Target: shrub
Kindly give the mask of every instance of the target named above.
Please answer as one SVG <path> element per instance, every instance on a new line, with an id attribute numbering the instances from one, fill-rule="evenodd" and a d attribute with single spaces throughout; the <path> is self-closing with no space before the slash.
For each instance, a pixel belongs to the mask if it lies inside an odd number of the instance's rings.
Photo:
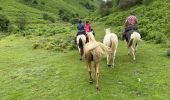
<path id="1" fill-rule="evenodd" d="M 168 49 L 166 53 L 167 56 L 170 56 L 170 49 Z"/>
<path id="2" fill-rule="evenodd" d="M 118 8 L 122 9 L 126 9 L 133 6 L 137 4 L 140 4 L 141 2 L 141 0 L 119 0 Z"/>
<path id="3" fill-rule="evenodd" d="M 0 10 L 2 10 L 2 7 L 0 7 Z"/>
<path id="4" fill-rule="evenodd" d="M 44 5 L 45 5 L 45 2 L 42 1 L 41 4 Z"/>
<path id="5" fill-rule="evenodd" d="M 37 2 L 39 1 L 35 0 L 33 2 L 33 4 L 37 5 L 39 3 Z"/>
<path id="6" fill-rule="evenodd" d="M 50 17 L 48 18 L 50 22 L 51 21 L 53 23 L 55 23 L 55 18 L 53 17 Z"/>
<path id="7" fill-rule="evenodd" d="M 32 0 L 23 0 L 26 2 L 32 2 Z"/>
<path id="8" fill-rule="evenodd" d="M 9 32 L 17 33 L 18 31 L 18 27 L 14 25 L 9 25 L 8 29 L 8 33 Z"/>
<path id="9" fill-rule="evenodd" d="M 69 11 L 68 11 L 64 9 L 59 9 L 58 14 L 59 16 L 62 20 L 67 22 L 71 20 L 69 19 L 72 19 L 75 15 Z"/>
<path id="10" fill-rule="evenodd" d="M 18 27 L 20 30 L 24 30 L 27 24 L 27 22 L 25 18 L 18 18 L 16 22 Z"/>
<path id="11" fill-rule="evenodd" d="M 46 12 L 45 14 L 44 12 L 43 17 L 44 20 L 48 20 L 49 18 L 49 16 Z"/>
<path id="12" fill-rule="evenodd" d="M 77 18 L 73 18 L 69 21 L 73 24 L 74 24 L 78 23 L 79 19 Z"/>
<path id="13" fill-rule="evenodd" d="M 142 4 L 147 5 L 149 5 L 150 4 L 152 0 L 142 0 Z"/>
<path id="14" fill-rule="evenodd" d="M 95 7 L 88 2 L 82 1 L 84 2 L 81 2 L 79 3 L 87 9 L 93 11 L 95 10 Z"/>
<path id="15" fill-rule="evenodd" d="M 111 9 L 113 6 L 113 2 L 111 1 L 106 1 L 108 2 L 103 1 L 100 3 L 99 12 L 99 13 L 102 17 L 105 16 L 109 15 L 111 11 Z"/>
<path id="16" fill-rule="evenodd" d="M 10 24 L 10 20 L 5 16 L 0 14 L 0 31 L 8 31 L 9 26 Z"/>

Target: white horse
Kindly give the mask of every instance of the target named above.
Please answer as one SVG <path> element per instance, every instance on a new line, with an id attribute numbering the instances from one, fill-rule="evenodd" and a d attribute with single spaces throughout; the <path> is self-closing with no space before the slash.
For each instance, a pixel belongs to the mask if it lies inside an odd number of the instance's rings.
<path id="1" fill-rule="evenodd" d="M 107 52 L 107 63 L 108 67 L 114 66 L 114 62 L 116 54 L 116 52 L 118 44 L 118 38 L 116 34 L 112 33 L 111 32 L 110 28 L 106 29 L 105 30 L 105 34 L 103 42 L 105 46 L 109 47 L 108 53 L 109 52 L 108 54 Z"/>
<path id="2" fill-rule="evenodd" d="M 128 31 L 128 37 L 130 37 L 129 39 L 128 46 L 129 50 L 130 49 L 128 53 L 129 55 L 131 53 L 133 57 L 134 62 L 136 59 L 135 55 L 137 48 L 138 42 L 142 41 L 141 38 L 140 34 L 138 32 L 134 31 L 130 31 L 129 33 Z"/>
<path id="3" fill-rule="evenodd" d="M 84 46 L 87 41 L 86 38 L 87 37 L 83 34 L 81 34 L 76 37 L 76 42 L 78 49 L 80 53 L 80 59 L 81 61 L 84 53 Z"/>

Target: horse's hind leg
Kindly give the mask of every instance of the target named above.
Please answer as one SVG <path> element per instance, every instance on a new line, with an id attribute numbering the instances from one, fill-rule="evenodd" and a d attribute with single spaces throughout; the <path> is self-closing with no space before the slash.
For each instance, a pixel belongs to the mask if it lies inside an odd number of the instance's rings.
<path id="1" fill-rule="evenodd" d="M 135 50 L 132 46 L 131 49 L 131 50 L 134 62 L 136 60 L 135 55 Z"/>
<path id="2" fill-rule="evenodd" d="M 88 69 L 89 79 L 89 83 L 92 83 L 93 82 L 92 75 L 91 76 L 92 72 L 92 69 L 91 62 L 88 62 Z"/>
<path id="3" fill-rule="evenodd" d="M 95 67 L 96 71 L 95 70 L 96 73 L 96 88 L 98 91 L 99 87 L 99 63 L 96 64 L 96 69 Z"/>
<path id="4" fill-rule="evenodd" d="M 116 47 L 113 54 L 113 68 L 114 66 L 116 53 Z"/>

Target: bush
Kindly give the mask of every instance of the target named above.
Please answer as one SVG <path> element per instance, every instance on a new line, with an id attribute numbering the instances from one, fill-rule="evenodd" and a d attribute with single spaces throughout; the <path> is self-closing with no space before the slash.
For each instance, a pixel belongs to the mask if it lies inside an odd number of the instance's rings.
<path id="1" fill-rule="evenodd" d="M 20 30 L 24 30 L 27 24 L 27 22 L 25 18 L 18 18 L 16 22 L 18 27 Z"/>
<path id="2" fill-rule="evenodd" d="M 2 10 L 2 7 L 0 7 L 0 10 Z"/>
<path id="3" fill-rule="evenodd" d="M 59 9 L 58 14 L 61 20 L 68 22 L 71 22 L 71 19 L 75 19 L 74 18 L 79 16 L 79 14 L 75 13 L 75 14 L 67 10 L 63 9 Z"/>
<path id="4" fill-rule="evenodd" d="M 81 2 L 79 3 L 87 9 L 93 11 L 95 10 L 95 7 L 88 2 L 82 1 L 84 2 Z"/>
<path id="5" fill-rule="evenodd" d="M 49 16 L 46 12 L 45 14 L 44 12 L 43 17 L 44 20 L 48 20 L 49 18 Z"/>
<path id="6" fill-rule="evenodd" d="M 144 0 L 141 2 L 143 3 L 141 4 L 148 5 L 150 4 L 152 0 Z"/>
<path id="7" fill-rule="evenodd" d="M 167 56 L 170 56 L 170 49 L 168 49 L 166 53 Z"/>
<path id="8" fill-rule="evenodd" d="M 74 24 L 78 23 L 79 19 L 77 18 L 73 18 L 69 21 L 73 24 Z"/>
<path id="9" fill-rule="evenodd" d="M 102 17 L 105 16 L 109 15 L 111 11 L 111 9 L 113 6 L 113 2 L 111 1 L 106 1 L 108 2 L 102 1 L 99 8 L 99 13 Z"/>
<path id="10" fill-rule="evenodd" d="M 42 1 L 41 4 L 44 5 L 45 5 L 45 2 Z"/>
<path id="11" fill-rule="evenodd" d="M 26 2 L 32 2 L 32 0 L 23 0 Z"/>
<path id="12" fill-rule="evenodd" d="M 8 31 L 9 26 L 10 24 L 10 20 L 5 16 L 0 14 L 0 31 Z"/>
<path id="13" fill-rule="evenodd" d="M 50 22 L 51 21 L 53 23 L 55 23 L 55 18 L 53 17 L 50 17 L 48 18 Z"/>
<path id="14" fill-rule="evenodd" d="M 137 4 L 141 4 L 141 0 L 119 0 L 118 7 L 118 8 L 122 9 L 126 9 L 133 6 Z"/>
<path id="15" fill-rule="evenodd" d="M 33 4 L 37 5 L 38 3 L 38 1 L 34 0 L 33 3 Z"/>

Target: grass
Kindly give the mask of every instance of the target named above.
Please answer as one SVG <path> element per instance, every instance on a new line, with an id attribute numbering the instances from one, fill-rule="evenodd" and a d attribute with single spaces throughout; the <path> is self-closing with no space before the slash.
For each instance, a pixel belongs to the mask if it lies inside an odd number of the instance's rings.
<path id="1" fill-rule="evenodd" d="M 95 86 L 93 83 L 92 85 L 88 83 L 87 69 L 84 62 L 79 61 L 79 55 L 77 50 L 66 53 L 61 53 L 39 49 L 34 51 L 31 46 L 31 40 L 21 37 L 16 37 L 14 34 L 9 36 L 1 39 L 0 44 L 0 80 L 0 100 L 12 100 L 17 99 L 21 100 L 34 99 L 47 100 L 60 99 L 64 100 L 87 99 L 97 99 L 104 100 L 102 99 L 130 100 L 134 99 L 139 100 L 149 100 L 153 99 L 160 100 L 169 100 L 170 91 L 169 93 L 170 86 L 169 67 L 170 63 L 169 58 L 164 55 L 165 48 L 161 48 L 159 45 L 149 44 L 145 42 L 141 43 L 137 53 L 137 61 L 134 63 L 132 62 L 131 57 L 127 56 L 127 50 L 126 46 L 124 42 L 120 41 L 116 58 L 116 64 L 115 68 L 108 68 L 106 64 L 106 60 L 107 59 L 103 58 L 101 66 L 100 79 L 100 86 L 101 88 L 99 92 L 96 92 Z"/>
<path id="2" fill-rule="evenodd" d="M 70 36 L 71 37 L 75 35 L 76 31 L 73 29 L 77 28 L 67 23 L 57 22 L 59 23 L 50 24 L 41 18 L 44 12 L 57 17 L 54 13 L 54 7 L 56 1 L 45 2 L 47 6 L 53 4 L 51 12 L 50 9 L 46 9 L 46 11 L 42 11 L 41 9 L 22 4 L 22 2 L 17 2 L 20 0 L 8 0 L 4 1 L 0 0 L 2 9 L 0 13 L 7 15 L 10 19 L 14 23 L 16 19 L 24 14 L 30 23 L 27 27 L 25 31 L 7 36 L 0 36 L 0 100 L 40 100 L 78 100 L 86 99 L 89 100 L 106 100 L 110 99 L 123 100 L 169 100 L 170 92 L 170 69 L 169 67 L 170 63 L 169 58 L 166 54 L 166 49 L 159 45 L 152 44 L 144 41 L 140 45 L 137 52 L 136 62 L 132 62 L 132 58 L 127 55 L 127 51 L 126 44 L 120 40 L 117 52 L 115 64 L 115 68 L 108 68 L 106 64 L 106 56 L 102 60 L 100 74 L 100 91 L 97 92 L 95 88 L 95 83 L 91 85 L 88 82 L 88 75 L 87 68 L 85 63 L 79 60 L 79 55 L 78 50 L 73 50 L 65 52 L 59 52 L 52 50 L 37 49 L 33 49 L 32 45 L 37 41 L 47 39 L 51 40 L 56 39 L 65 39 Z M 95 31 L 97 40 L 102 41 L 104 34 L 104 28 L 108 28 L 102 23 L 94 23 L 93 27 Z M 62 4 L 69 3 L 72 8 L 75 4 L 70 0 L 59 0 Z M 112 26 L 111 29 L 119 33 L 122 27 L 117 28 Z M 75 13 L 76 12 L 82 12 L 84 8 L 81 9 L 76 9 Z M 24 37 L 20 36 L 25 33 L 24 32 L 29 34 Z M 64 32 L 60 32 L 61 29 Z"/>

